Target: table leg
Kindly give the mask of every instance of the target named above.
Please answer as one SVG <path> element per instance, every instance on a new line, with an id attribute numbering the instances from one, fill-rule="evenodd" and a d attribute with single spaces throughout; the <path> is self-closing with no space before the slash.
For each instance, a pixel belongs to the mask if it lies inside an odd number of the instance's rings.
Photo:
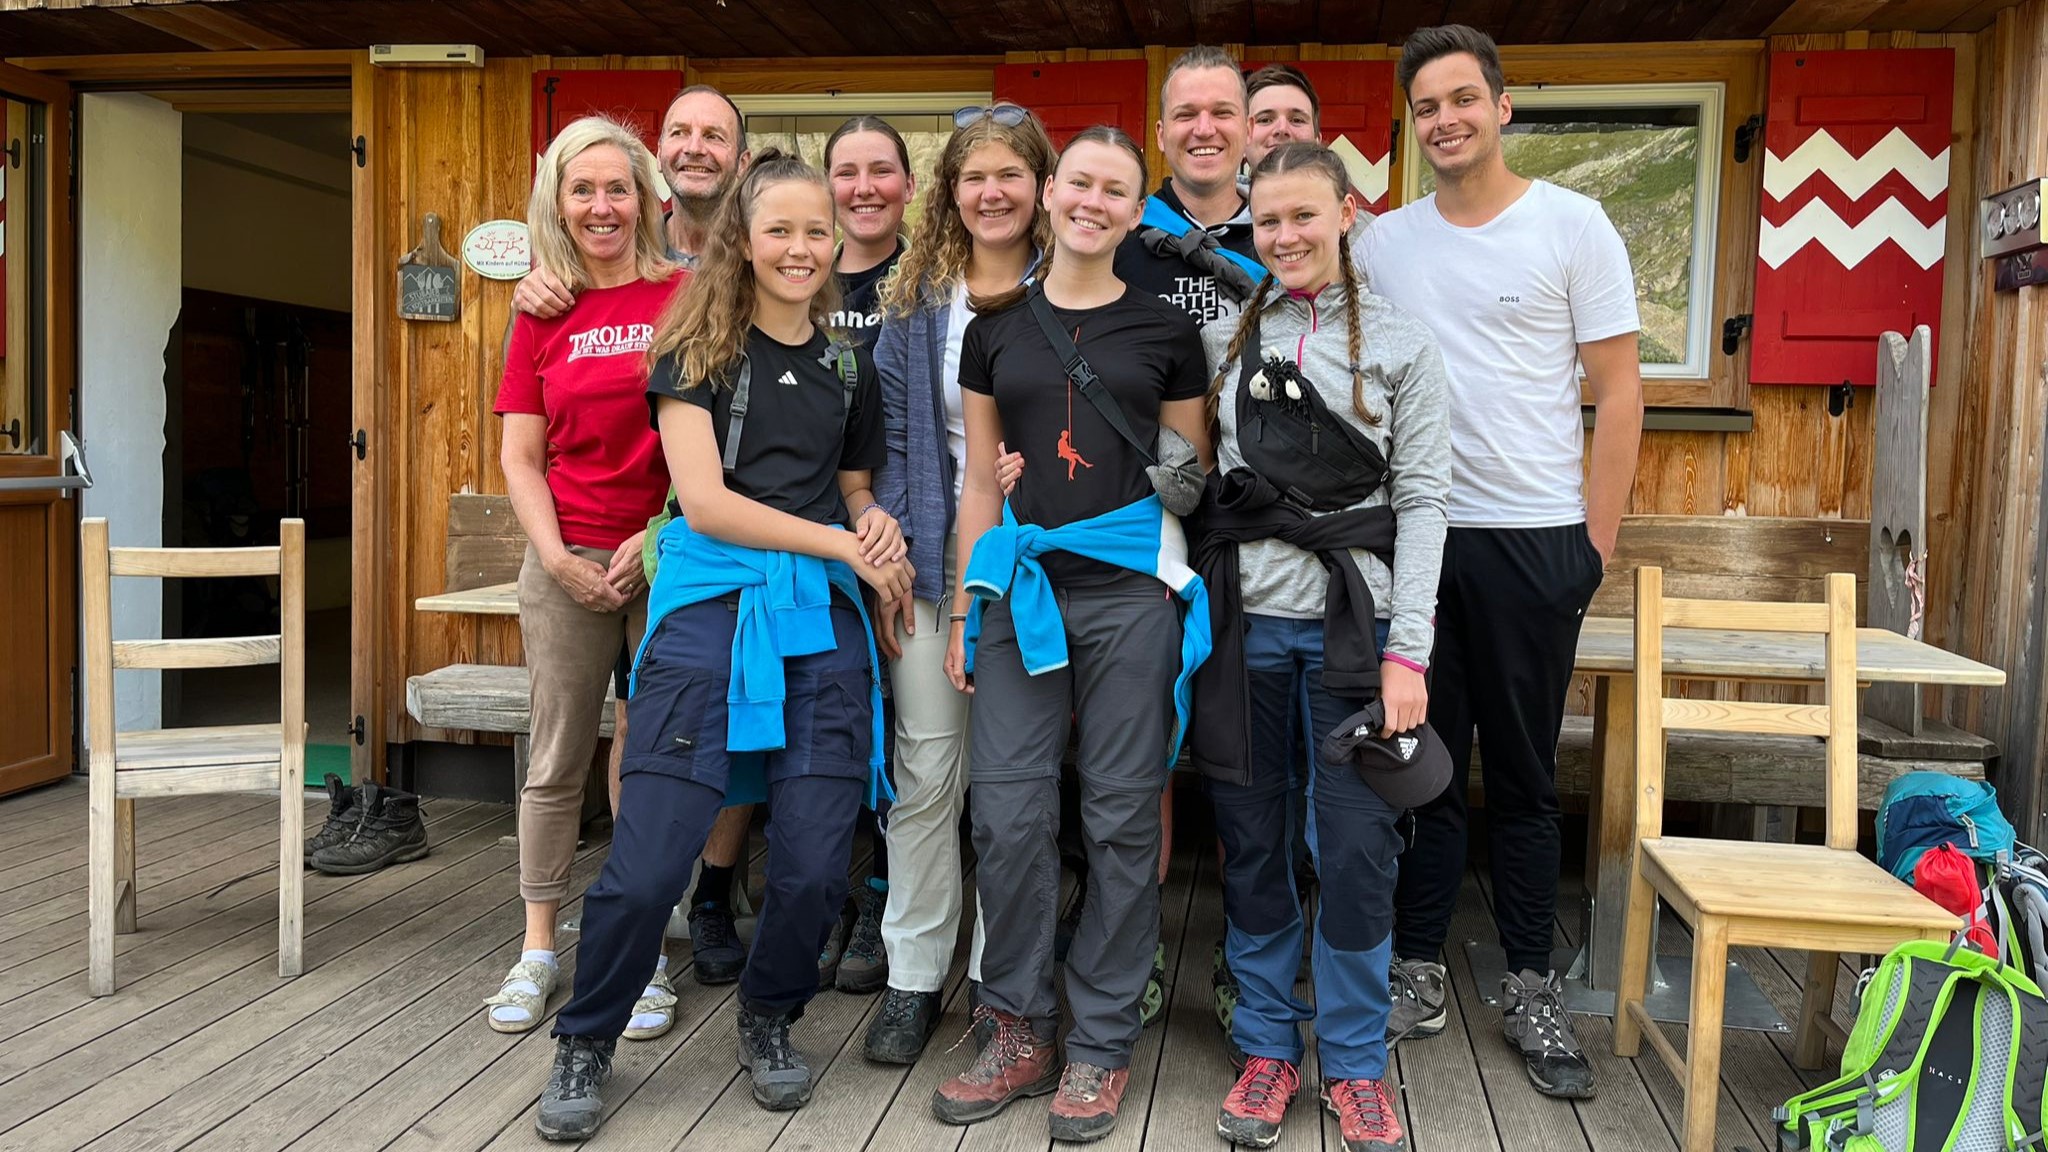
<path id="1" fill-rule="evenodd" d="M 1583 937 L 1589 955 L 1582 974 L 1592 988 L 1610 992 L 1618 985 L 1625 909 L 1630 880 L 1636 818 L 1633 762 L 1635 734 L 1634 677 L 1628 674 L 1596 677 L 1593 707 L 1594 725 L 1591 759 L 1587 889 L 1591 896 Z"/>

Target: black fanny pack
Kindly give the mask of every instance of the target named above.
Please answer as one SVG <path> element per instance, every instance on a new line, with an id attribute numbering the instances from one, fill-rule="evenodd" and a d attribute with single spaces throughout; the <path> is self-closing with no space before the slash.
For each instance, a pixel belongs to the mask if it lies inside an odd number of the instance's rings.
<path id="1" fill-rule="evenodd" d="M 1248 311 L 1243 322 L 1249 326 L 1242 345 L 1239 388 L 1235 407 L 1238 447 L 1247 464 L 1299 506 L 1315 512 L 1333 512 L 1357 505 L 1385 482 L 1389 470 L 1385 455 L 1374 441 L 1331 410 L 1294 361 L 1264 354 L 1258 316 Z"/>

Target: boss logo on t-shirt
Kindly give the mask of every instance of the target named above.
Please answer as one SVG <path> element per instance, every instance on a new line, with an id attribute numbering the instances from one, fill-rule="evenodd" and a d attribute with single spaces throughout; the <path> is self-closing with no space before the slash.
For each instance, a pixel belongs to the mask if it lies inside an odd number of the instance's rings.
<path id="1" fill-rule="evenodd" d="M 637 355 L 646 353 L 651 343 L 653 325 L 649 324 L 630 324 L 626 325 L 605 325 L 569 336 L 570 348 L 568 360 L 572 361 L 589 356 Z"/>
<path id="2" fill-rule="evenodd" d="M 1505 304 L 1519 304 L 1522 300 L 1521 296 L 1517 295 L 1500 295 L 1499 302 Z"/>

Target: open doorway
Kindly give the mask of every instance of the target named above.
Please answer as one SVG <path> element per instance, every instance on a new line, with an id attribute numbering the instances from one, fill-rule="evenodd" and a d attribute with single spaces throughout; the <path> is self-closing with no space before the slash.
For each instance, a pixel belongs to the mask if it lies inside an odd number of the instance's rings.
<path id="1" fill-rule="evenodd" d="M 351 459 L 344 446 L 351 422 L 351 215 L 346 112 L 238 111 L 184 113 L 182 144 L 182 277 L 179 312 L 166 349 L 163 536 L 166 545 L 231 547 L 274 543 L 279 519 L 298 516 L 307 522 L 306 673 L 309 784 L 332 772 L 349 779 Z M 163 608 L 165 636 L 229 636 L 276 631 L 275 583 L 252 579 L 167 583 Z M 263 666 L 165 675 L 164 718 L 167 726 L 258 722 L 275 718 L 276 669 Z"/>

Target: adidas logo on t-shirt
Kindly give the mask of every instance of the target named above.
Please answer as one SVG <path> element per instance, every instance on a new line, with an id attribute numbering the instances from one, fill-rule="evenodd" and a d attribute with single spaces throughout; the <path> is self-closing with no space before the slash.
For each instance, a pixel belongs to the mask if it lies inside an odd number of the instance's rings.
<path id="1" fill-rule="evenodd" d="M 795 386 L 798 382 L 792 371 L 787 370 L 777 379 L 780 384 Z"/>

